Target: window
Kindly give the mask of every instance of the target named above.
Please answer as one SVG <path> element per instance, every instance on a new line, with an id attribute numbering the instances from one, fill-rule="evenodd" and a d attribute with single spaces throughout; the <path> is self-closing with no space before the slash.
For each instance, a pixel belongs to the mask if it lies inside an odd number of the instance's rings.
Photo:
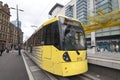
<path id="1" fill-rule="evenodd" d="M 44 27 L 43 26 L 42 32 L 43 30 L 42 40 L 42 44 L 44 41 L 44 45 L 53 45 L 58 48 L 59 48 L 60 41 L 59 37 L 59 33 L 58 22 L 56 21 L 57 22 L 53 22 L 53 23 L 48 25 Z"/>
<path id="2" fill-rule="evenodd" d="M 58 21 L 54 22 L 45 26 L 38 31 L 35 35 L 34 40 L 35 40 L 35 44 L 36 46 L 41 45 L 53 45 L 57 48 L 60 49 L 60 36 L 59 32 Z"/>
<path id="3" fill-rule="evenodd" d="M 57 21 L 53 23 L 52 26 L 52 35 L 53 39 L 52 37 L 53 41 L 52 39 L 53 42 L 52 42 L 54 46 L 58 48 L 59 50 L 60 48 L 60 36 L 59 31 L 58 22 Z"/>
<path id="4" fill-rule="evenodd" d="M 66 7 L 65 11 L 65 15 L 71 17 L 73 17 L 73 6 L 70 5 Z"/>
<path id="5" fill-rule="evenodd" d="M 50 45 L 51 43 L 51 25 L 49 25 L 45 27 L 45 32 L 46 30 L 45 37 L 45 44 Z"/>

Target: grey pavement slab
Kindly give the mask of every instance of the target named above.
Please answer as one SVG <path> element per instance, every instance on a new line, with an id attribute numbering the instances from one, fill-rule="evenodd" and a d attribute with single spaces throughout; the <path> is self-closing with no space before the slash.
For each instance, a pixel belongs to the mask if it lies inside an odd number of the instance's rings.
<path id="1" fill-rule="evenodd" d="M 2 56 L 0 56 L 0 80 L 29 80 L 25 66 L 23 61 L 22 56 L 18 55 L 18 52 L 14 50 L 13 50 L 8 53 L 4 52 Z"/>
<path id="2" fill-rule="evenodd" d="M 111 68 L 120 70 L 120 53 L 116 53 L 114 52 L 115 53 L 107 52 L 97 52 L 93 53 L 89 50 L 88 49 L 87 54 L 88 62 L 92 64 L 101 65 L 101 66 L 110 67 Z"/>

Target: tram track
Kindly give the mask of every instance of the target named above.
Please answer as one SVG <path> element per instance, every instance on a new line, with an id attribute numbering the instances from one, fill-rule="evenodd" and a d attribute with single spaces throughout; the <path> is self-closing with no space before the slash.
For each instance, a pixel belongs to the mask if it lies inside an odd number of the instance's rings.
<path id="1" fill-rule="evenodd" d="M 102 80 L 98 78 L 98 77 L 90 75 L 91 74 L 82 74 L 68 77 L 64 77 L 55 75 L 52 74 L 52 77 L 53 75 L 56 79 L 55 80 Z M 53 80 L 55 79 L 51 79 Z M 48 74 L 49 74 L 49 73 L 48 72 Z"/>
<path id="2" fill-rule="evenodd" d="M 120 71 L 119 70 L 113 69 L 106 67 L 96 65 L 90 64 L 89 63 L 90 68 L 89 66 L 89 71 L 86 73 L 78 75 L 67 77 L 57 76 L 52 74 L 56 79 L 57 80 L 120 80 L 120 75 L 119 77 Z"/>

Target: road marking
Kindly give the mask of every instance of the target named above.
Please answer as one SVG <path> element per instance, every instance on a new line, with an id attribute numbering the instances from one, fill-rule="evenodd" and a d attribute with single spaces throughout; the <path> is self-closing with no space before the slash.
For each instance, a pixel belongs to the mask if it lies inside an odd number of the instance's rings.
<path id="1" fill-rule="evenodd" d="M 24 56 L 22 55 L 26 55 L 22 53 L 21 52 L 22 56 L 22 57 L 27 71 L 29 78 L 29 80 L 34 80 L 34 78 L 28 66 Z"/>

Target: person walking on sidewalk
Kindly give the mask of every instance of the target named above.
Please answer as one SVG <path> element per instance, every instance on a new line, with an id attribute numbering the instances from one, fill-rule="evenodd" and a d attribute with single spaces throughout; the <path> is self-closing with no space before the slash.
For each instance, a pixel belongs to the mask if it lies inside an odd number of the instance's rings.
<path id="1" fill-rule="evenodd" d="M 9 48 L 6 48 L 6 52 L 9 53 Z"/>
<path id="2" fill-rule="evenodd" d="M 2 56 L 3 51 L 4 53 L 5 47 L 4 49 L 4 44 L 3 44 L 1 45 L 0 46 L 0 56 Z"/>

